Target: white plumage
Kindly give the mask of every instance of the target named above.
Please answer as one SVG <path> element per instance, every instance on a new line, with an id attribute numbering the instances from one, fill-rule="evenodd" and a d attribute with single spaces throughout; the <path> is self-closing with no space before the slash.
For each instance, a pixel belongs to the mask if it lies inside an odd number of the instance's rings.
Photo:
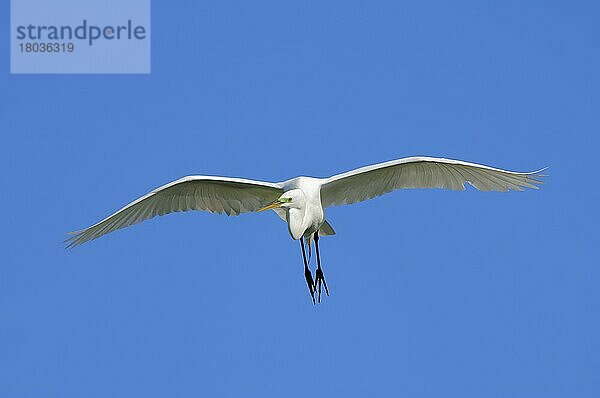
<path id="1" fill-rule="evenodd" d="M 275 183 L 236 178 L 205 176 L 188 176 L 164 185 L 141 197 L 92 226 L 74 233 L 68 240 L 68 247 L 73 247 L 119 229 L 157 216 L 180 211 L 201 210 L 232 215 L 256 211 L 279 198 L 286 192 L 299 188 L 306 198 L 302 220 L 304 224 L 321 226 L 324 220 L 323 209 L 330 206 L 355 203 L 376 197 L 397 189 L 414 188 L 441 188 L 464 191 L 466 182 L 482 191 L 497 191 L 520 190 L 524 188 L 536 188 L 541 182 L 541 170 L 533 172 L 513 172 L 473 163 L 449 159 L 428 157 L 410 157 L 363 167 L 327 178 L 298 177 L 287 181 Z M 283 219 L 289 211 L 285 205 L 274 208 Z M 290 231 L 300 229 L 303 225 L 292 225 Z M 326 234 L 334 234 L 330 225 Z M 312 212 L 314 217 L 318 220 L 310 220 Z M 301 238 L 296 232 L 294 239 Z M 304 220 L 304 216 L 308 216 L 309 220 Z"/>
<path id="2" fill-rule="evenodd" d="M 73 233 L 67 241 L 68 247 L 73 247 L 102 236 L 116 230 L 157 216 L 180 211 L 201 210 L 230 215 L 272 209 L 287 223 L 291 238 L 301 241 L 307 283 L 314 303 L 314 293 L 318 290 L 320 300 L 321 285 L 328 292 L 320 265 L 318 246 L 318 236 L 336 234 L 325 218 L 324 207 L 354 203 L 373 198 L 398 189 L 415 188 L 440 188 L 464 191 L 466 182 L 481 191 L 498 191 L 521 190 L 525 188 L 536 188 L 541 182 L 541 170 L 533 172 L 514 172 L 457 160 L 428 157 L 410 157 L 364 167 L 326 178 L 299 177 L 282 182 L 275 183 L 236 178 L 205 176 L 191 176 L 182 178 L 160 187 L 132 202 L 108 217 L 85 229 Z M 315 284 L 309 271 L 302 237 L 308 241 L 309 249 L 311 241 L 315 239 L 318 265 Z"/>

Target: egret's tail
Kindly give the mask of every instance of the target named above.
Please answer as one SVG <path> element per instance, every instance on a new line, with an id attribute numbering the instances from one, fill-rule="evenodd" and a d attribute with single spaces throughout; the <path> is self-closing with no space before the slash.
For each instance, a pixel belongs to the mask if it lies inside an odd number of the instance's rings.
<path id="1" fill-rule="evenodd" d="M 328 222 L 326 219 L 321 226 L 319 230 L 319 236 L 328 236 L 335 235 L 336 233 L 333 228 Z M 311 246 L 312 241 L 313 243 L 313 236 L 311 235 L 306 237 L 305 238 L 305 239 L 307 243 L 309 252 L 309 256 L 310 256 Z"/>
<path id="2" fill-rule="evenodd" d="M 321 226 L 319 230 L 319 236 L 327 236 L 334 235 L 336 234 L 333 228 L 328 222 L 326 219 Z M 311 246 L 314 239 L 313 235 L 312 234 L 310 235 L 305 237 L 306 247 L 307 245 L 308 257 L 308 262 L 310 262 L 312 255 L 312 246 Z"/>
<path id="3" fill-rule="evenodd" d="M 319 230 L 319 236 L 326 236 L 335 235 L 336 233 L 333 228 L 328 222 L 326 219 Z"/>

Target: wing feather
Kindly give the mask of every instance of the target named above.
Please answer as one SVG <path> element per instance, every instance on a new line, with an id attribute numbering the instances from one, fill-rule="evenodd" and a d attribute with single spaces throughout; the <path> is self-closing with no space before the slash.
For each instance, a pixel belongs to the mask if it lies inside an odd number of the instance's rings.
<path id="1" fill-rule="evenodd" d="M 202 210 L 214 213 L 225 213 L 229 215 L 236 215 L 257 210 L 261 207 L 278 198 L 283 192 L 282 185 L 274 183 L 234 178 L 203 176 L 188 176 L 172 182 L 156 189 L 132 202 L 116 212 L 97 223 L 85 229 L 75 232 L 65 241 L 68 247 L 76 246 L 127 226 L 158 216 L 174 212 L 197 210 Z"/>
<path id="2" fill-rule="evenodd" d="M 368 166 L 330 177 L 325 179 L 321 187 L 321 198 L 323 207 L 354 203 L 379 196 L 397 189 L 416 188 L 440 188 L 456 190 L 465 190 L 465 184 L 468 183 L 480 191 L 502 191 L 516 190 L 520 191 L 524 188 L 538 189 L 537 185 L 541 184 L 542 170 L 531 172 L 514 172 L 491 167 L 479 164 L 450 159 L 426 157 L 410 157 Z"/>

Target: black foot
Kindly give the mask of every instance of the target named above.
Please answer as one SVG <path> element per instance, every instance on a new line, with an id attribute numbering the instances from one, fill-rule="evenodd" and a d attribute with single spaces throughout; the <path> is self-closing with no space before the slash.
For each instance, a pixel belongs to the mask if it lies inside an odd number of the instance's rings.
<path id="1" fill-rule="evenodd" d="M 315 297 L 315 285 L 313 280 L 312 275 L 308 267 L 305 267 L 305 276 L 308 287 L 313 303 L 314 304 L 316 304 Z"/>
<path id="2" fill-rule="evenodd" d="M 315 276 L 316 280 L 316 285 L 315 290 L 317 290 L 318 294 L 318 301 L 320 304 L 321 298 L 321 287 L 323 286 L 325 290 L 325 292 L 329 297 L 329 293 L 327 285 L 321 268 L 319 266 L 316 270 Z M 313 296 L 313 300 L 314 302 L 314 298 Z"/>

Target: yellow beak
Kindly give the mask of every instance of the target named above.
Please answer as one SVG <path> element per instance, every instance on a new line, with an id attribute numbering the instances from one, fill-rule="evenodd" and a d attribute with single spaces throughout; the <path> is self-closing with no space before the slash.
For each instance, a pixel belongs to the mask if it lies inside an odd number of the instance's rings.
<path id="1" fill-rule="evenodd" d="M 258 210 L 260 212 L 276 208 L 281 207 L 281 206 L 283 203 L 278 199 Z"/>

